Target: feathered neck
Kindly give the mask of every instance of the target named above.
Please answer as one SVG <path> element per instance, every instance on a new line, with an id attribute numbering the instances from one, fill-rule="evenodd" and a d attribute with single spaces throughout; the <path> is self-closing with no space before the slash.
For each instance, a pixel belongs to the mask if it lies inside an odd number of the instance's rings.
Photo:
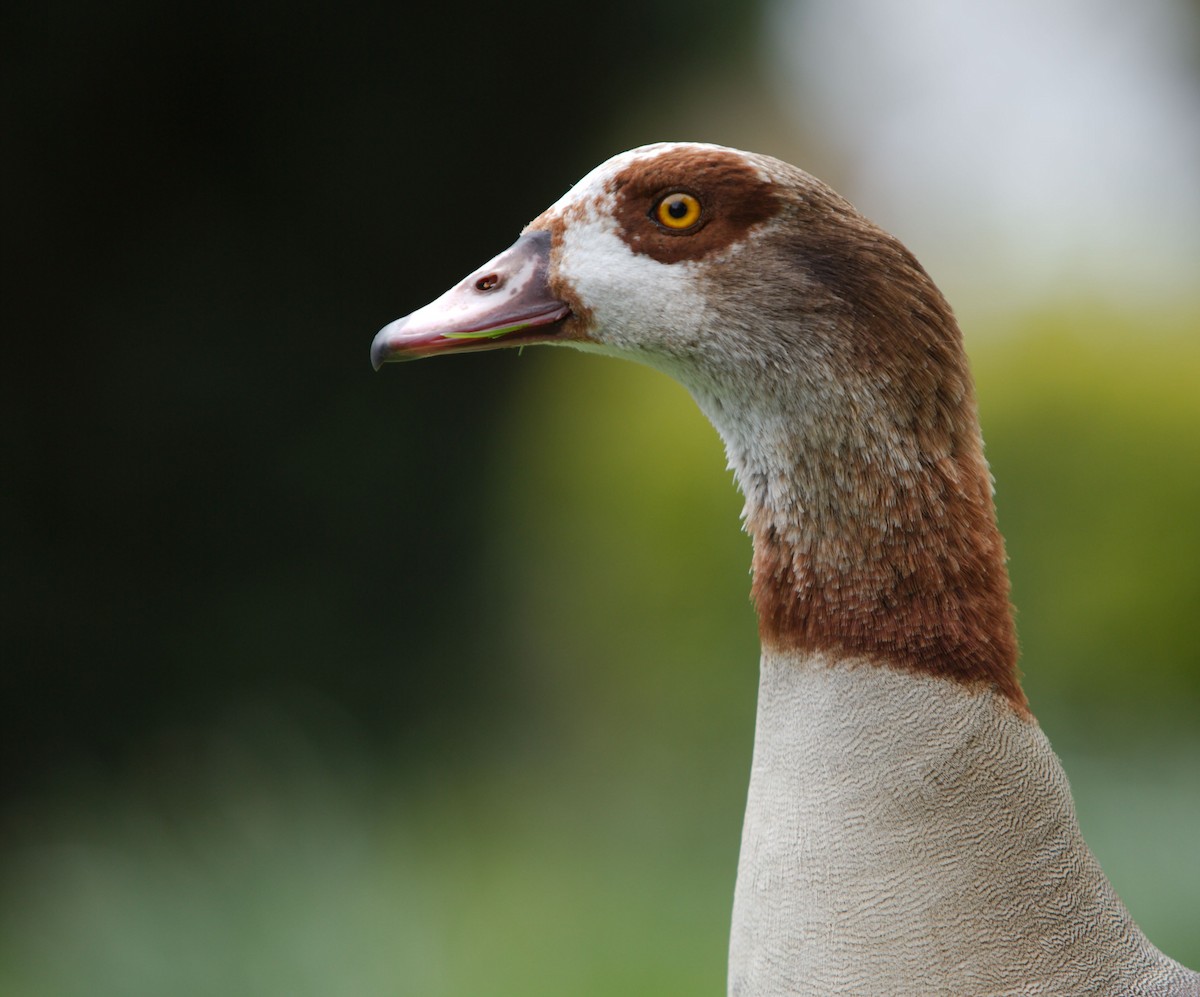
<path id="1" fill-rule="evenodd" d="M 729 460 L 746 499 L 745 525 L 753 540 L 753 592 L 763 649 L 805 652 L 831 659 L 852 658 L 997 689 L 1019 712 L 1029 711 L 1016 669 L 1017 651 L 1003 541 L 996 523 L 990 476 L 983 452 L 972 383 L 954 316 L 921 270 L 919 306 L 900 311 L 914 327 L 862 328 L 863 320 L 880 314 L 878 309 L 847 311 L 824 320 L 846 328 L 823 331 L 823 339 L 871 351 L 870 363 L 859 366 L 852 350 L 773 371 L 755 381 L 692 391 L 725 440 Z"/>

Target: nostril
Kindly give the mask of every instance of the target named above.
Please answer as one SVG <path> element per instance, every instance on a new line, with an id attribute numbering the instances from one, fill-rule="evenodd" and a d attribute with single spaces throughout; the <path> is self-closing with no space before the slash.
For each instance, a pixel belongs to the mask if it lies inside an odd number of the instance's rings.
<path id="1" fill-rule="evenodd" d="M 500 278 L 498 274 L 493 273 L 480 278 L 475 283 L 476 289 L 482 292 L 490 291 L 500 284 Z"/>

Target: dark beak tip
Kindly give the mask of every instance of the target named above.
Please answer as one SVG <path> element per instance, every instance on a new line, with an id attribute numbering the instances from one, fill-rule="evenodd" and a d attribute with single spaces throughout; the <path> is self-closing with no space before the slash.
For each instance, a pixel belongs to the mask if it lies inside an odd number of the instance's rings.
<path id="1" fill-rule="evenodd" d="M 386 351 L 382 344 L 377 341 L 372 344 L 370 352 L 370 360 L 373 370 L 378 371 L 382 366 L 386 359 Z"/>
<path id="2" fill-rule="evenodd" d="M 392 340 L 392 335 L 405 323 L 404 319 L 392 323 L 379 331 L 374 338 L 370 350 L 370 359 L 373 369 L 377 371 L 390 359 L 395 351 Z"/>

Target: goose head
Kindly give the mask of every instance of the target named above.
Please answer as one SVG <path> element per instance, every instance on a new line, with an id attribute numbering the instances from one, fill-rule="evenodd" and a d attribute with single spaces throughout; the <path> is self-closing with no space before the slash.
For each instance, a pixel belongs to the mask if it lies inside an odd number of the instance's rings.
<path id="1" fill-rule="evenodd" d="M 754 587 L 763 644 L 857 657 L 998 687 L 1017 707 L 1025 704 L 1015 674 L 1015 649 L 1004 561 L 961 336 L 949 306 L 911 253 L 827 186 L 800 169 L 770 157 L 703 143 L 660 143 L 625 152 L 600 165 L 526 227 L 515 244 L 426 306 L 380 330 L 371 348 L 373 365 L 439 354 L 548 343 L 637 360 L 680 380 L 717 428 L 746 499 L 745 522 L 755 544 Z"/>
<path id="2" fill-rule="evenodd" d="M 910 253 L 819 180 L 777 159 L 712 145 L 663 143 L 630 150 L 599 166 L 525 228 L 517 242 L 431 303 L 382 329 L 372 345 L 372 363 L 541 343 L 558 344 L 633 359 L 666 372 L 688 388 L 735 452 L 764 443 L 764 430 L 780 446 L 799 445 L 811 452 L 845 449 L 866 433 L 885 438 L 893 460 L 912 459 L 914 445 L 937 446 L 940 441 L 910 439 L 913 425 L 948 436 L 973 429 L 970 382 L 957 329 L 946 303 Z"/>

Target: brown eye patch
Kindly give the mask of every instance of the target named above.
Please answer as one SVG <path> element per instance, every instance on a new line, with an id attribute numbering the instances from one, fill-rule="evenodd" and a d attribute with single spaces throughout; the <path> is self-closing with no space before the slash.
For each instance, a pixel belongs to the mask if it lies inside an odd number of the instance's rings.
<path id="1" fill-rule="evenodd" d="M 610 181 L 608 190 L 615 196 L 614 212 L 621 237 L 632 250 L 664 263 L 699 260 L 742 241 L 753 227 L 776 215 L 780 201 L 775 184 L 763 179 L 747 159 L 732 151 L 685 147 L 633 163 Z"/>

